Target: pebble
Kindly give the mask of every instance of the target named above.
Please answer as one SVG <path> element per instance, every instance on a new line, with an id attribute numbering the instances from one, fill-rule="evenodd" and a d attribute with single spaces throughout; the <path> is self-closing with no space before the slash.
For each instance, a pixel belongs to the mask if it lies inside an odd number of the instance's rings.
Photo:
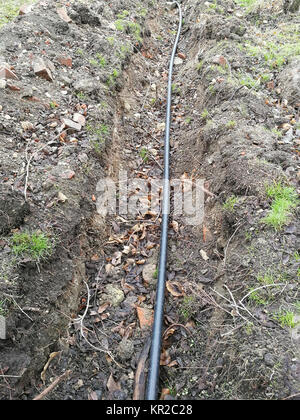
<path id="1" fill-rule="evenodd" d="M 2 79 L 0 79 L 0 89 L 5 89 L 7 83 L 6 80 Z"/>
<path id="2" fill-rule="evenodd" d="M 20 123 L 23 130 L 26 131 L 32 130 L 34 129 L 34 125 L 31 122 L 27 121 L 21 121 L 21 123 Z"/>
<path id="3" fill-rule="evenodd" d="M 174 64 L 175 66 L 180 65 L 184 62 L 183 61 L 180 57 L 175 57 L 174 62 Z"/>

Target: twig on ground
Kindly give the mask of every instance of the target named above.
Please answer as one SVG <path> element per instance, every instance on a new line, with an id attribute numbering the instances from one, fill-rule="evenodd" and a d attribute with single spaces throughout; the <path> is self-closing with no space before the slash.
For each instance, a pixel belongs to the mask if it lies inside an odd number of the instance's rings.
<path id="1" fill-rule="evenodd" d="M 85 329 L 83 322 L 86 316 L 89 309 L 90 299 L 90 292 L 89 287 L 85 280 L 83 280 L 87 290 L 87 298 L 86 307 L 83 315 L 73 320 L 73 323 L 79 323 L 80 325 L 80 333 L 82 337 L 90 347 L 97 351 L 99 351 L 107 354 L 119 368 L 123 368 L 114 358 L 110 351 L 106 349 L 94 346 L 86 337 L 83 330 Z"/>
<path id="2" fill-rule="evenodd" d="M 41 400 L 48 394 L 63 380 L 68 377 L 71 372 L 71 370 L 68 370 L 65 372 L 57 378 L 43 391 L 40 394 L 33 398 L 33 400 Z"/>
<path id="3" fill-rule="evenodd" d="M 285 286 L 286 288 L 287 283 L 274 283 L 272 284 L 264 285 L 251 290 L 251 291 L 244 296 L 243 297 L 239 302 L 241 303 L 249 296 L 254 292 L 258 290 L 263 289 L 268 287 L 272 287 Z"/>
<path id="4" fill-rule="evenodd" d="M 227 243 L 226 247 L 224 251 L 224 256 L 223 263 L 224 267 L 226 265 L 227 253 L 228 247 L 231 241 L 240 227 L 244 224 L 243 223 L 239 225 L 229 239 Z"/>

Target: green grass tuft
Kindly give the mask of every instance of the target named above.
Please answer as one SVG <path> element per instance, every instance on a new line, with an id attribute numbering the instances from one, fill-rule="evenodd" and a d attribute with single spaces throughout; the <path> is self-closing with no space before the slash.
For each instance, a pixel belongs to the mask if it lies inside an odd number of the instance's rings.
<path id="1" fill-rule="evenodd" d="M 50 240 L 44 233 L 36 232 L 31 233 L 27 232 L 22 232 L 20 233 L 16 233 L 12 236 L 11 240 L 12 250 L 14 254 L 18 257 L 29 258 L 35 261 L 38 261 L 46 257 L 51 255 L 53 248 L 52 244 Z"/>
<path id="2" fill-rule="evenodd" d="M 262 222 L 273 227 L 276 230 L 280 230 L 288 223 L 293 210 L 297 206 L 298 202 L 298 197 L 296 192 L 294 188 L 289 186 L 284 186 L 279 182 L 275 182 L 271 185 L 267 186 L 266 191 L 267 196 L 272 199 L 271 209 L 268 215 L 262 219 Z"/>

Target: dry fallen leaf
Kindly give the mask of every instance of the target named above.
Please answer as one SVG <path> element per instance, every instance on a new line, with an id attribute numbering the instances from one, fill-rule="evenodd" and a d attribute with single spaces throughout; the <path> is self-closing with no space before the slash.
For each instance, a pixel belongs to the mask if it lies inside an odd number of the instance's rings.
<path id="1" fill-rule="evenodd" d="M 168 350 L 163 350 L 160 357 L 160 364 L 161 366 L 165 366 L 169 365 L 170 362 L 171 364 L 171 358 L 169 354 Z"/>
<path id="2" fill-rule="evenodd" d="M 119 390 L 121 390 L 120 384 L 116 382 L 115 381 L 112 374 L 111 374 L 108 380 L 106 385 L 108 390 L 112 393 L 113 392 Z"/>
<path id="3" fill-rule="evenodd" d="M 175 360 L 174 360 L 167 365 L 169 367 L 177 366 L 178 364 L 179 363 Z"/>
<path id="4" fill-rule="evenodd" d="M 167 388 L 163 388 L 161 392 L 160 399 L 160 400 L 164 400 L 166 395 L 169 395 L 170 394 L 170 390 Z"/>
<path id="5" fill-rule="evenodd" d="M 46 375 L 45 377 L 46 373 L 46 372 L 51 361 L 51 360 L 59 354 L 62 352 L 52 352 L 51 354 L 50 352 L 49 358 L 43 369 L 43 371 L 41 373 L 41 378 L 43 382 L 44 383 L 45 383 Z"/>
<path id="6" fill-rule="evenodd" d="M 102 304 L 98 309 L 98 314 L 100 314 L 104 312 L 110 305 L 107 301 L 106 303 Z"/>
<path id="7" fill-rule="evenodd" d="M 116 266 L 120 264 L 121 264 L 122 253 L 119 251 L 118 251 L 113 254 L 112 262 L 111 260 L 112 265 Z"/>
<path id="8" fill-rule="evenodd" d="M 177 221 L 173 220 L 171 223 L 173 229 L 177 234 L 179 230 L 179 225 Z"/>
<path id="9" fill-rule="evenodd" d="M 166 287 L 169 292 L 175 297 L 179 297 L 184 295 L 184 292 L 182 287 L 179 282 L 173 281 L 174 282 L 168 281 L 166 283 Z"/>

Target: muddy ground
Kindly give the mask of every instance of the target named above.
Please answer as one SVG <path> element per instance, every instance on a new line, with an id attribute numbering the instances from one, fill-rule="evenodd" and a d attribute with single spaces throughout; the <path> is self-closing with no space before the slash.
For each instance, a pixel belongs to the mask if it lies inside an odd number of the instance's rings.
<path id="1" fill-rule="evenodd" d="M 119 172 L 126 173 L 128 180 L 138 179 L 148 181 L 162 177 L 164 127 L 168 63 L 178 24 L 177 9 L 154 0 L 141 3 L 130 1 L 57 2 L 46 0 L 38 3 L 11 22 L 0 28 L 0 58 L 5 74 L 0 81 L 0 146 L 1 150 L 0 243 L 0 338 L 0 399 L 33 399 L 60 377 L 60 382 L 42 398 L 52 400 L 104 400 L 143 399 L 143 379 L 137 375 L 141 371 L 147 374 L 147 353 L 154 307 L 160 232 L 160 213 L 142 208 L 135 214 L 99 215 L 104 179 L 108 177 L 120 187 Z M 171 208 L 167 281 L 159 395 L 161 399 L 267 399 L 299 399 L 300 388 L 299 331 L 299 225 L 296 202 L 279 226 L 265 222 L 272 209 L 272 196 L 266 192 L 274 185 L 286 186 L 294 194 L 299 193 L 300 96 L 299 74 L 300 68 L 299 17 L 296 2 L 276 1 L 186 1 L 182 2 L 184 21 L 174 68 L 171 139 L 171 176 L 177 180 L 204 180 L 204 219 L 202 224 L 190 225 Z M 44 238 L 48 248 L 36 256 L 29 247 L 20 251 L 15 240 L 23 233 Z M 150 197 L 131 187 L 130 197 L 139 196 L 144 204 Z"/>

